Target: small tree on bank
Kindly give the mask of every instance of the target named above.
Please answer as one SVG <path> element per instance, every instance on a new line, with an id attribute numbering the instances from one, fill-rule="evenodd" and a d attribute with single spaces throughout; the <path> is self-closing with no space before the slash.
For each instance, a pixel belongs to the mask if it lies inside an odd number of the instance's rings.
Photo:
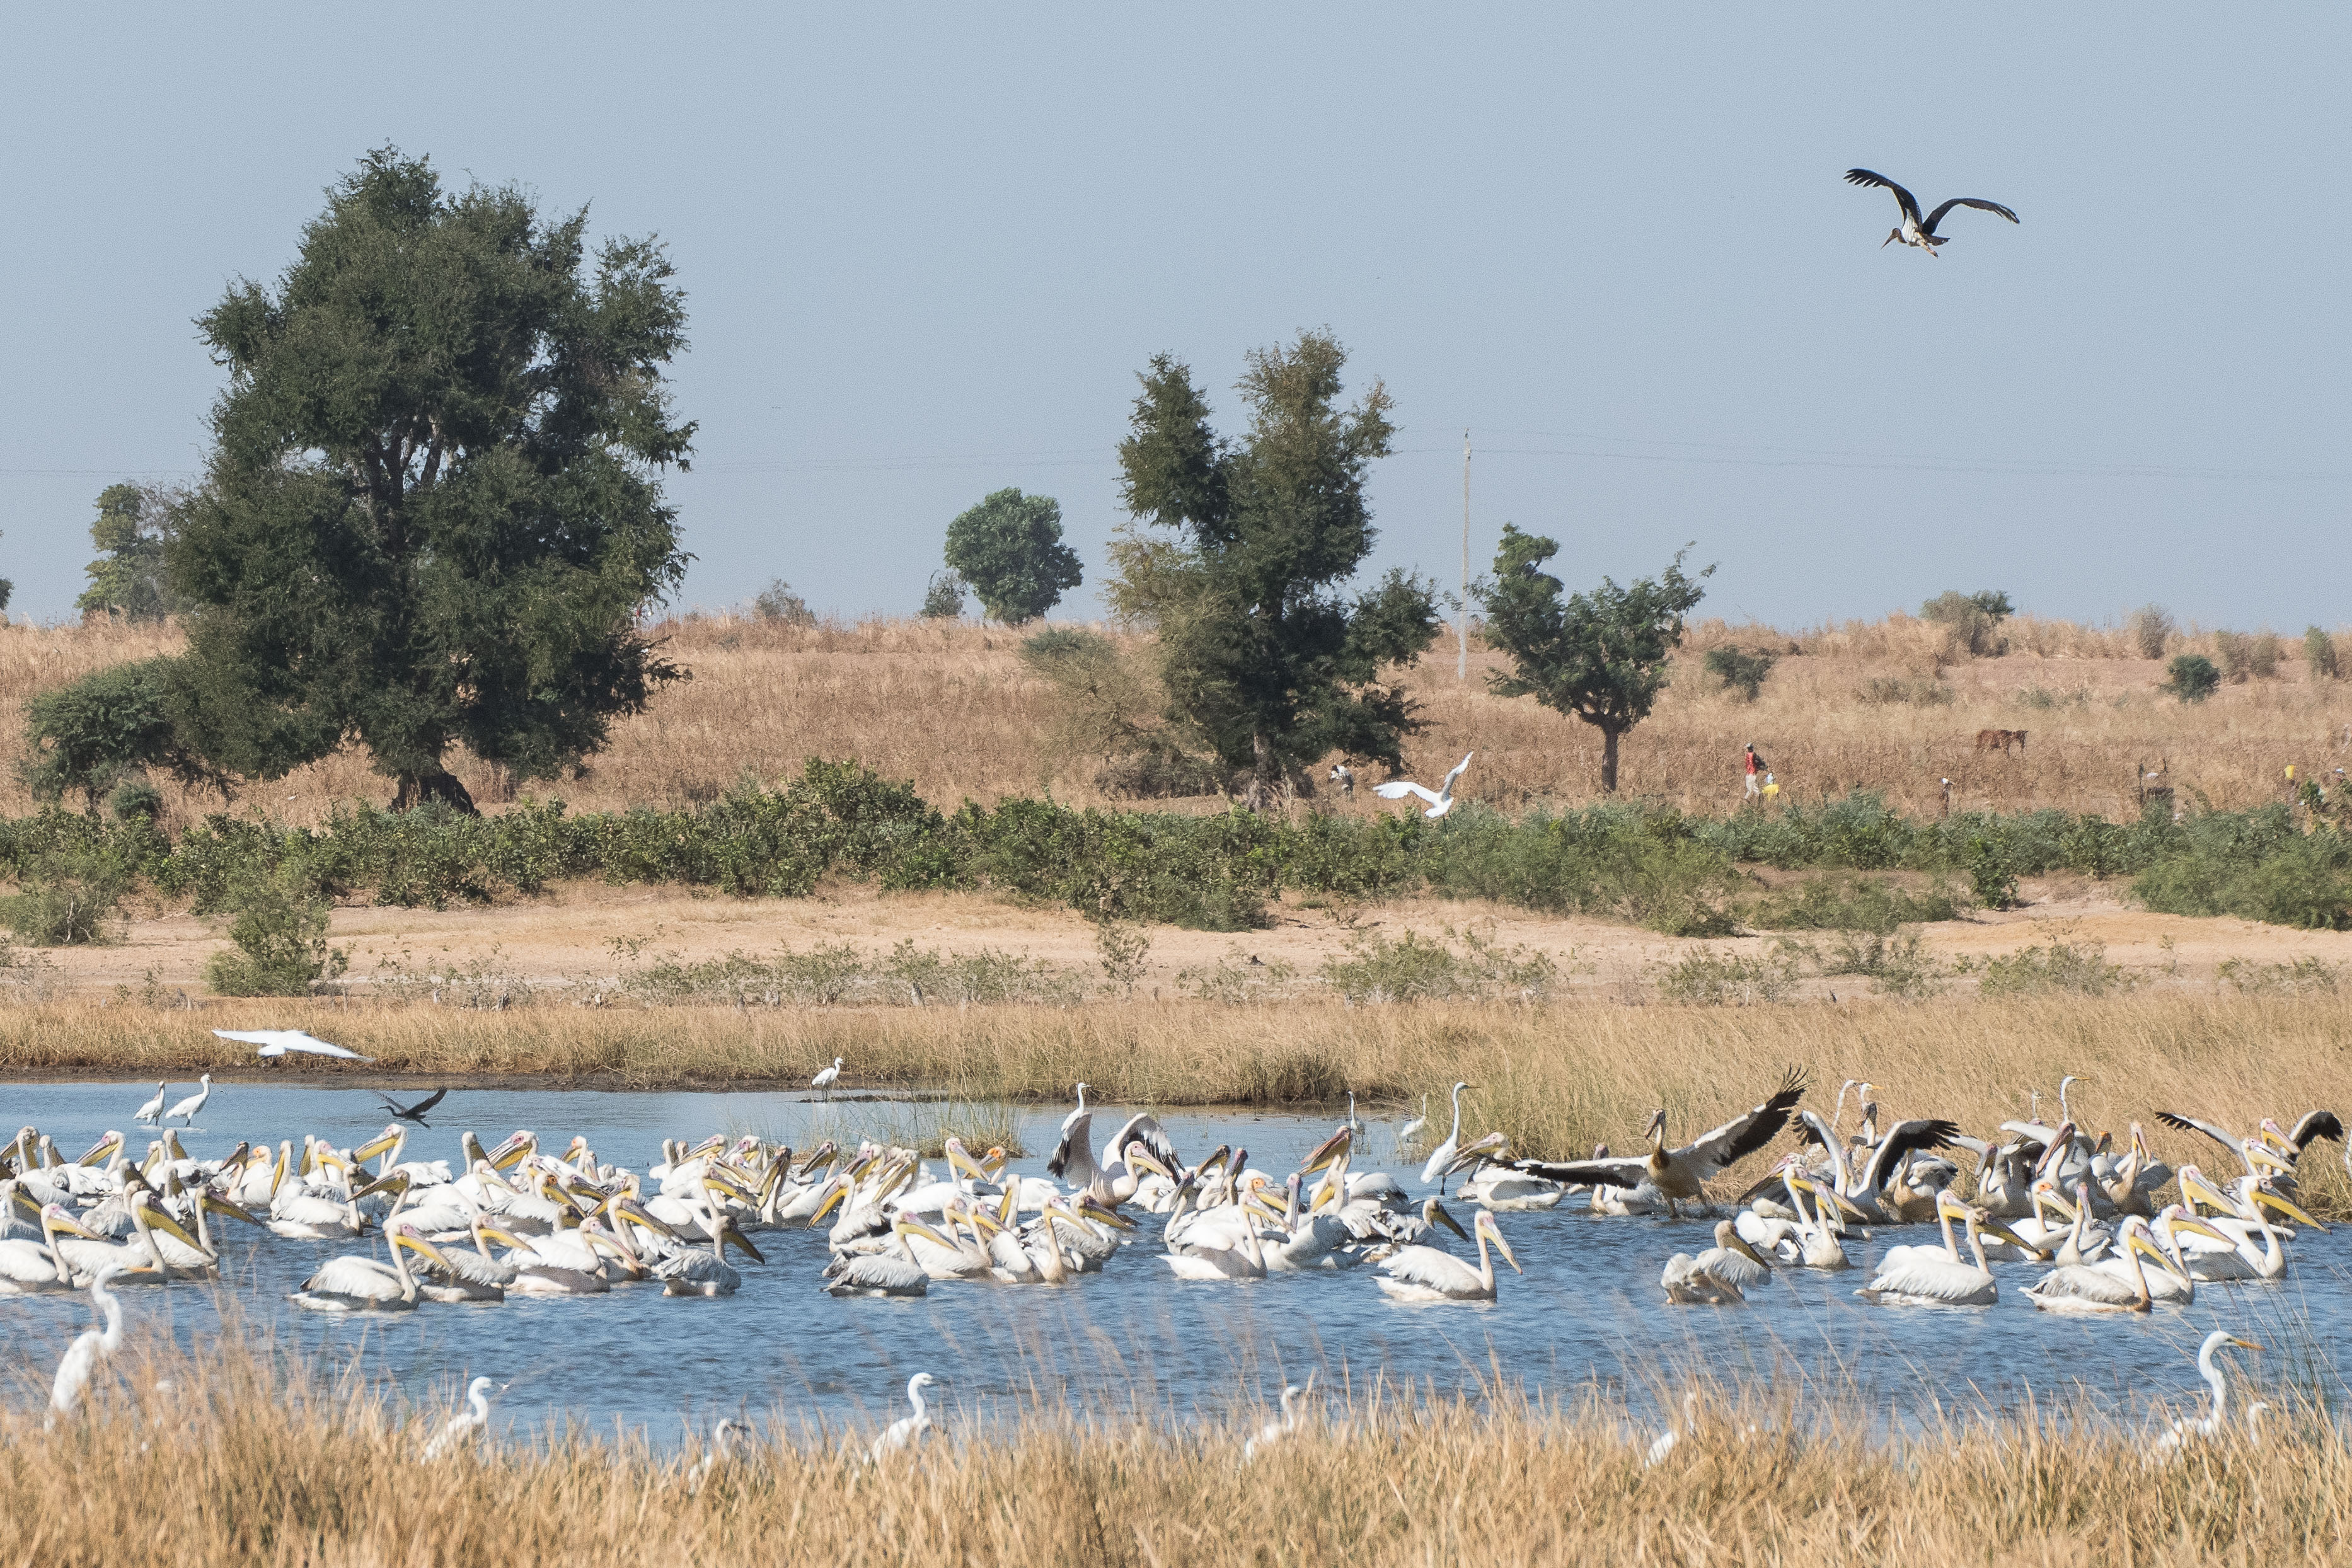
<path id="1" fill-rule="evenodd" d="M 90 529 L 91 541 L 101 554 L 85 569 L 89 585 L 75 603 L 84 616 L 111 616 L 132 621 L 157 621 L 187 609 L 186 599 L 171 587 L 166 577 L 166 551 L 177 530 L 177 512 L 186 497 L 156 487 L 121 483 L 105 488 L 97 499 L 98 516 Z"/>
<path id="2" fill-rule="evenodd" d="M 1559 549 L 1555 541 L 1506 525 L 1495 564 L 1495 577 L 1479 591 L 1487 613 L 1487 637 L 1513 658 L 1513 672 L 1489 674 L 1489 687 L 1502 697 L 1528 696 L 1599 728 L 1603 737 L 1602 790 L 1613 794 L 1618 784 L 1619 743 L 1622 734 L 1646 717 L 1667 682 L 1669 661 L 1683 635 L 1685 615 L 1703 598 L 1703 588 L 1681 571 L 1687 546 L 1657 579 L 1641 579 L 1623 588 L 1606 577 L 1596 590 L 1565 596 L 1562 582 L 1539 569 Z M 1711 565 L 1697 574 L 1702 580 L 1715 570 Z"/>
<path id="3" fill-rule="evenodd" d="M 184 671 L 188 736 L 208 760 L 246 775 L 273 778 L 357 739 L 395 784 L 399 807 L 435 798 L 471 811 L 471 797 L 443 763 L 454 744 L 522 778 L 551 776 L 603 743 L 612 717 L 641 710 L 656 687 L 684 676 L 637 627 L 638 612 L 680 582 L 686 561 L 657 470 L 687 459 L 693 426 L 673 420 L 663 368 L 683 346 L 683 304 L 656 241 L 619 238 L 589 254 L 583 213 L 545 219 L 518 187 L 445 192 L 428 163 L 383 148 L 336 185 L 277 288 L 239 280 L 199 325 L 230 381 L 215 407 L 210 466 L 167 552 L 171 585 L 194 601 Z"/>
<path id="4" fill-rule="evenodd" d="M 1187 366 L 1163 354 L 1142 375 L 1129 437 L 1119 447 L 1124 499 L 1135 518 L 1177 532 L 1175 541 L 1128 535 L 1114 551 L 1122 571 L 1108 595 L 1121 616 L 1156 625 L 1171 718 L 1228 769 L 1247 773 L 1251 805 L 1300 786 L 1303 766 L 1333 751 L 1402 766 L 1401 738 L 1419 727 L 1402 689 L 1377 684 L 1382 664 L 1413 662 L 1436 633 L 1435 609 L 1427 585 L 1399 571 L 1351 601 L 1339 592 L 1369 553 L 1375 537 L 1363 489 L 1370 463 L 1391 450 L 1390 396 L 1376 380 L 1352 409 L 1339 406 L 1345 352 L 1329 333 L 1303 332 L 1293 345 L 1253 352 L 1239 389 L 1251 415 L 1248 434 L 1234 443 L 1216 436 Z"/>
<path id="5" fill-rule="evenodd" d="M 1061 509 L 1053 497 L 1025 495 L 1016 487 L 992 493 L 955 519 L 948 528 L 944 551 L 947 565 L 974 592 L 988 616 L 1009 626 L 1042 617 L 1067 590 L 1080 585 L 1083 572 L 1077 555 L 1062 542 Z"/>

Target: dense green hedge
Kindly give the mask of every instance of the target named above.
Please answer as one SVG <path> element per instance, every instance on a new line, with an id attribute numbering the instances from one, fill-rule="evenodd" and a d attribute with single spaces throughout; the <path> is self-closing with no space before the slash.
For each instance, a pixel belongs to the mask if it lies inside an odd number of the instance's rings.
<path id="1" fill-rule="evenodd" d="M 739 895 L 802 896 L 830 874 L 898 889 L 977 887 L 1071 906 L 1098 916 L 1234 930 L 1255 923 L 1278 890 L 1355 897 L 1425 889 L 1553 911 L 1612 914 L 1673 931 L 1724 931 L 1740 866 L 1957 874 L 1982 890 L 2058 869 L 2134 879 L 2133 892 L 2151 909 L 2334 928 L 2352 925 L 2352 840 L 2329 826 L 2305 829 L 2287 805 L 2119 823 L 2052 811 L 1914 821 L 1864 793 L 1822 805 L 1702 818 L 1632 804 L 1508 817 L 1470 805 L 1434 824 L 1415 816 L 1308 818 L 1081 811 L 1027 798 L 947 814 L 857 764 L 809 762 L 802 776 L 772 790 L 746 784 L 708 806 L 572 816 L 560 802 L 528 802 L 497 817 L 467 817 L 435 805 L 396 815 L 361 805 L 338 813 L 324 829 L 279 828 L 217 816 L 171 838 L 143 816 L 113 822 L 58 808 L 0 824 L 0 866 L 15 876 L 91 858 L 131 868 L 165 896 L 190 896 L 198 913 L 222 910 L 236 873 L 296 860 L 315 884 L 343 897 L 364 889 L 380 903 L 439 906 L 571 879 L 703 886 Z"/>

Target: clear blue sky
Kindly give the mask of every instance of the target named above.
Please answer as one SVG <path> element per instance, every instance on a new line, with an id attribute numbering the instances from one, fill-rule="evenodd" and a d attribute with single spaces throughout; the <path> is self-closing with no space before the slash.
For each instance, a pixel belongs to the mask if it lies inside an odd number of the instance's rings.
<path id="1" fill-rule="evenodd" d="M 671 483 L 695 554 L 686 600 L 726 605 L 781 574 L 827 611 L 910 610 L 956 511 L 1006 484 L 1057 495 L 1092 583 L 1118 511 L 1115 458 L 1137 372 L 1156 351 L 1186 357 L 1237 426 L 1231 387 L 1246 348 L 1328 325 L 1396 395 L 1403 449 L 1376 470 L 1381 564 L 1457 574 L 1462 431 L 1475 431 L 1474 539 L 1483 559 L 1505 519 L 1559 537 L 1571 582 L 1653 571 L 1685 540 L 1720 566 L 1704 610 L 1790 624 L 1911 606 L 1940 588 L 2006 587 L 2025 608 L 2097 620 L 2152 599 L 2210 625 L 2348 619 L 2346 89 L 2352 13 L 2340 6 L 1595 7 L 1171 6 L 497 7 L 20 8 L 0 70 L 6 213 L 0 563 L 22 615 L 61 616 L 80 587 L 92 496 L 114 478 L 192 473 L 218 380 L 190 325 L 236 275 L 275 278 L 327 184 L 383 142 L 429 155 L 452 181 L 524 182 L 605 233 L 661 233 L 690 296 L 692 349 L 676 369 L 679 406 L 702 424 L 693 470 Z M 1861 163 L 1937 199 L 1982 195 L 2015 207 L 2022 226 L 1958 210 L 1941 258 L 1880 245 L 1895 204 L 1839 181 Z"/>

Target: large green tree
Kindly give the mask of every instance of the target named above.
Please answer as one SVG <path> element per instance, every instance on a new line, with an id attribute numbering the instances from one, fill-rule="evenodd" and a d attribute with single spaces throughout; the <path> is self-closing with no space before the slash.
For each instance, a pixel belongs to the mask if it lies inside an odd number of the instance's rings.
<path id="1" fill-rule="evenodd" d="M 133 621 L 152 621 L 185 612 L 187 601 L 166 582 L 166 549 L 177 528 L 177 511 L 184 498 L 173 491 L 125 482 L 109 486 L 97 497 L 97 517 L 90 529 L 92 542 L 101 554 L 87 567 L 88 586 L 75 603 L 83 614 L 112 616 Z"/>
<path id="2" fill-rule="evenodd" d="M 1648 714 L 1668 679 L 1670 660 L 1682 637 L 1685 615 L 1699 602 L 1705 590 L 1681 570 L 1686 549 L 1655 579 L 1640 579 L 1623 587 L 1605 576 L 1596 589 L 1564 596 L 1564 584 L 1540 567 L 1559 550 L 1555 541 L 1506 525 L 1495 563 L 1495 576 L 1479 590 L 1486 612 L 1486 636 L 1513 659 L 1514 670 L 1489 674 L 1489 687 L 1502 697 L 1528 696 L 1597 727 L 1603 737 L 1601 788 L 1611 794 L 1617 788 L 1620 739 Z M 1702 580 L 1715 570 L 1711 565 L 1696 574 Z"/>
<path id="3" fill-rule="evenodd" d="M 657 474 L 686 463 L 694 426 L 674 418 L 663 369 L 683 346 L 684 306 L 655 239 L 612 239 L 589 255 L 583 212 L 547 217 L 515 186 L 446 192 L 427 162 L 384 147 L 335 185 L 276 289 L 240 279 L 199 325 L 230 380 L 214 412 L 215 449 L 168 552 L 172 584 L 194 601 L 178 706 L 186 734 L 208 759 L 245 774 L 271 777 L 356 740 L 397 785 L 396 804 L 473 805 L 444 761 L 457 743 L 524 778 L 551 776 L 602 743 L 612 717 L 641 710 L 656 686 L 684 675 L 637 626 L 640 610 L 677 585 L 686 560 Z"/>
<path id="4" fill-rule="evenodd" d="M 1390 451 L 1391 399 L 1377 379 L 1352 407 L 1340 406 L 1345 351 L 1328 332 L 1306 331 L 1291 345 L 1252 352 L 1238 389 L 1250 414 L 1246 435 L 1230 442 L 1211 429 L 1209 407 L 1184 364 L 1163 354 L 1142 375 L 1129 437 L 1119 446 L 1124 500 L 1136 519 L 1173 531 L 1174 539 L 1129 535 L 1116 552 L 1122 574 L 1110 596 L 1121 613 L 1156 624 L 1171 714 L 1229 769 L 1247 773 L 1253 805 L 1304 784 L 1304 765 L 1333 751 L 1402 766 L 1401 739 L 1419 727 L 1403 689 L 1377 683 L 1383 663 L 1413 661 L 1435 634 L 1436 615 L 1428 586 L 1399 571 L 1353 599 L 1342 594 L 1376 539 L 1363 487 L 1371 463 Z"/>
<path id="5" fill-rule="evenodd" d="M 1080 558 L 1062 542 L 1061 510 L 1057 500 L 1009 488 L 991 494 L 950 523 L 943 548 L 946 564 L 971 586 L 989 616 L 1011 626 L 1040 617 L 1082 580 Z"/>

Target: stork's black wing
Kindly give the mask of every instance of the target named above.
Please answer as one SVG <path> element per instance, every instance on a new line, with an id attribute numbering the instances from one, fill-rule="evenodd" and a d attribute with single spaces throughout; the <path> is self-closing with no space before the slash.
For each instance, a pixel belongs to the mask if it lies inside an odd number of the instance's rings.
<path id="1" fill-rule="evenodd" d="M 1874 186 L 1890 190 L 1896 198 L 1905 216 L 1916 222 L 1920 219 L 1920 210 L 1912 194 L 1905 188 L 1884 176 L 1870 170 L 1856 168 L 1849 170 L 1844 176 L 1845 182 L 1860 186 Z M 1932 232 L 1932 223 L 1922 226 Z"/>
<path id="2" fill-rule="evenodd" d="M 1953 198 L 1939 205 L 1922 225 L 1923 233 L 1931 236 L 1935 234 L 1938 222 L 1955 206 L 1965 206 L 1994 213 L 2015 224 L 2020 221 L 2011 209 L 1993 202 L 1978 198 Z"/>
<path id="3" fill-rule="evenodd" d="M 1900 1122 L 1887 1133 L 1864 1173 L 1863 1185 L 1865 1191 L 1878 1192 L 1892 1176 L 1906 1155 L 1914 1151 L 1949 1148 L 1960 1131 L 1955 1122 L 1939 1119 L 1915 1119 Z"/>
<path id="4" fill-rule="evenodd" d="M 1766 1147 L 1785 1127 L 1807 1087 L 1802 1072 L 1791 1067 L 1780 1088 L 1763 1102 L 1700 1138 L 1679 1153 L 1693 1154 L 1718 1172 L 1743 1157 Z"/>
<path id="5" fill-rule="evenodd" d="M 1559 1183 L 1633 1189 L 1648 1177 L 1647 1156 L 1626 1156 L 1558 1163 L 1526 1159 L 1511 1162 L 1511 1168 Z"/>

